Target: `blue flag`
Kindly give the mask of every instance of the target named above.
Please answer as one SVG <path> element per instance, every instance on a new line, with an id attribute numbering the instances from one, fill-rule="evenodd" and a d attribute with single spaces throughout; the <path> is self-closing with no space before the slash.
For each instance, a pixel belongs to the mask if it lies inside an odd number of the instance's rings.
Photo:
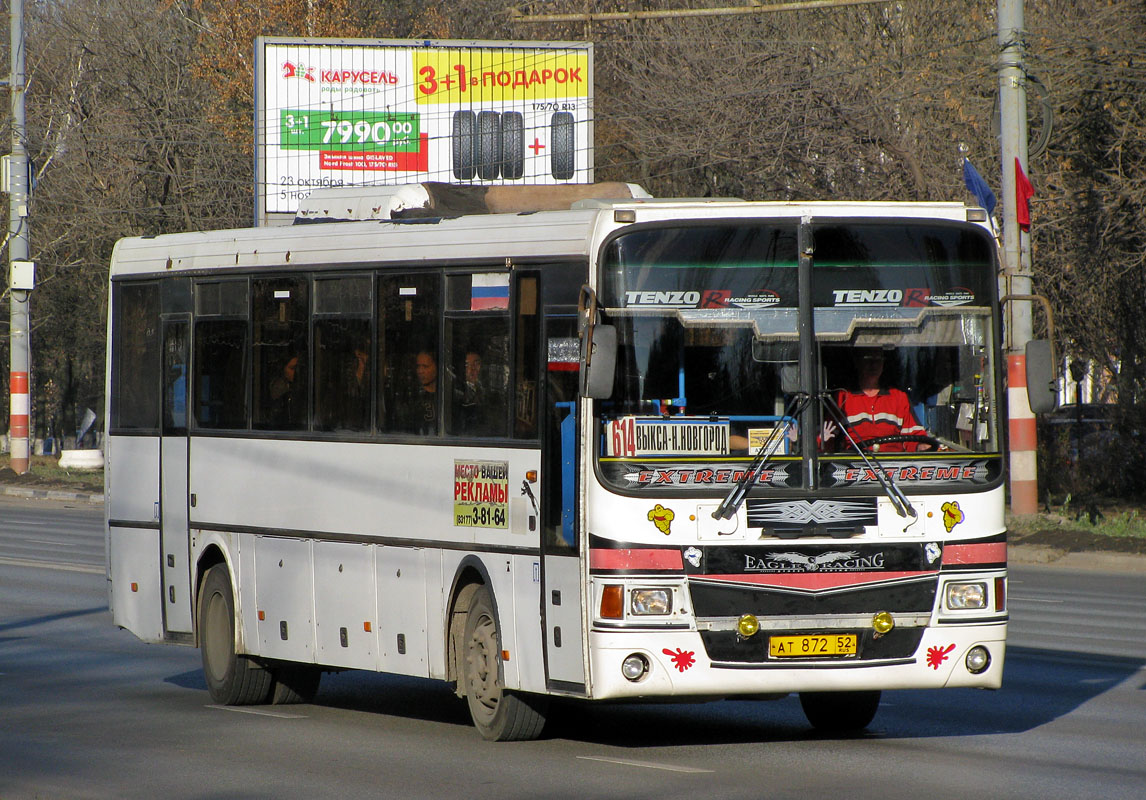
<path id="1" fill-rule="evenodd" d="M 974 167 L 968 159 L 964 158 L 963 165 L 963 176 L 966 187 L 976 198 L 980 206 L 986 209 L 988 214 L 992 214 L 997 204 L 997 198 L 987 183 Z"/>

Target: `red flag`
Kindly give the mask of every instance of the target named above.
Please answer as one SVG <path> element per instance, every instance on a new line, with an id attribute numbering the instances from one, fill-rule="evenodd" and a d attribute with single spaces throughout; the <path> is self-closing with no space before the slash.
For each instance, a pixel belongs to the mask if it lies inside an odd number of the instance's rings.
<path id="1" fill-rule="evenodd" d="M 1015 161 L 1016 191 L 1016 218 L 1021 230 L 1030 230 L 1030 211 L 1029 200 L 1035 194 L 1033 186 L 1025 174 L 1018 158 L 1016 156 Z"/>

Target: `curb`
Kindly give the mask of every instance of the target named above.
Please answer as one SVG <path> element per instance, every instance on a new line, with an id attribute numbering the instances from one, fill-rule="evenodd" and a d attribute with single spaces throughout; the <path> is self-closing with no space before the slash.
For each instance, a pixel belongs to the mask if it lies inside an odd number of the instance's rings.
<path id="1" fill-rule="evenodd" d="M 1059 568 L 1086 571 L 1095 571 L 1146 574 L 1146 555 L 1113 551 L 1069 551 L 1043 545 L 1008 545 L 1008 566 L 1016 565 L 1036 567 Z"/>
<path id="2" fill-rule="evenodd" d="M 0 495 L 34 499 L 58 500 L 99 504 L 104 503 L 104 495 L 100 493 L 72 492 L 60 490 L 38 489 L 29 487 L 9 486 L 0 486 Z"/>

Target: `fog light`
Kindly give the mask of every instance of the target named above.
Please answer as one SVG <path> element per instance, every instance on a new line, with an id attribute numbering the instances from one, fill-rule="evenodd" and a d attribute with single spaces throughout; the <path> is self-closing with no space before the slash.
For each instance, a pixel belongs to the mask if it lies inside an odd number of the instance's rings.
<path id="1" fill-rule="evenodd" d="M 945 591 L 945 605 L 950 610 L 960 610 L 983 609 L 987 606 L 987 583 L 947 583 Z"/>
<path id="2" fill-rule="evenodd" d="M 888 633 L 894 628 L 895 622 L 893 616 L 888 612 L 884 611 L 876 614 L 872 620 L 872 626 L 874 631 L 878 634 L 882 635 Z"/>
<path id="3" fill-rule="evenodd" d="M 645 656 L 641 654 L 635 653 L 626 657 L 622 663 L 621 669 L 624 677 L 631 682 L 636 682 L 640 680 L 648 673 L 649 663 Z"/>
<path id="4" fill-rule="evenodd" d="M 759 623 L 757 618 L 751 614 L 744 614 L 738 619 L 737 626 L 737 630 L 740 635 L 745 638 L 753 637 L 759 630 Z"/>
<path id="5" fill-rule="evenodd" d="M 979 674 L 986 670 L 990 664 L 990 654 L 986 647 L 978 645 L 969 650 L 965 658 L 965 663 L 968 671 L 974 674 Z"/>

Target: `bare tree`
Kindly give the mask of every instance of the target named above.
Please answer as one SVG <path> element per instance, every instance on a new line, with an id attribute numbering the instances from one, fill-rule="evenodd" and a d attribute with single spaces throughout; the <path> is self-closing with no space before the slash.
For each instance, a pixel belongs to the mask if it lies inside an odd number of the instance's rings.
<path id="1" fill-rule="evenodd" d="M 36 5 L 28 23 L 28 148 L 35 164 L 36 182 L 31 204 L 32 254 L 38 265 L 38 286 L 32 296 L 32 325 L 34 420 L 41 434 L 51 424 L 57 434 L 75 432 L 77 414 L 85 407 L 102 410 L 107 267 L 115 240 L 124 236 L 240 224 L 249 221 L 250 163 L 231 147 L 220 147 L 221 137 L 202 112 L 207 87 L 189 71 L 201 24 L 186 4 L 127 0 L 73 1 Z"/>

